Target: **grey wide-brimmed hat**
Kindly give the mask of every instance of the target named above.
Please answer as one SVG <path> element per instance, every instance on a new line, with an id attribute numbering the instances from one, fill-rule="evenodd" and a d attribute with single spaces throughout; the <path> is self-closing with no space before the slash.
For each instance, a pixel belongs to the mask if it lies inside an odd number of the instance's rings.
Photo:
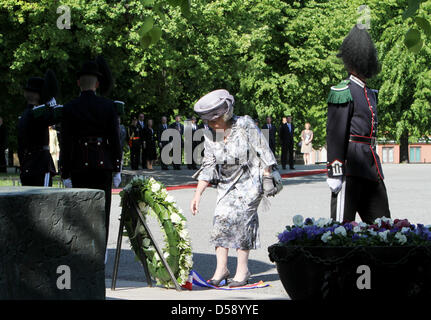
<path id="1" fill-rule="evenodd" d="M 194 106 L 194 111 L 204 120 L 210 121 L 218 118 L 225 115 L 225 120 L 231 119 L 233 112 L 233 107 L 235 102 L 234 98 L 227 90 L 223 89 L 218 89 L 207 94 L 201 98 L 199 100 Z"/>

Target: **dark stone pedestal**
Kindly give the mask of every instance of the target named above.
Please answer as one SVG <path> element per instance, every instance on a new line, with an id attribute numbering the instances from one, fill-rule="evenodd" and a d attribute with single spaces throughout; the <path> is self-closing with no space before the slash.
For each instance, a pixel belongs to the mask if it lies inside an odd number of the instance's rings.
<path id="1" fill-rule="evenodd" d="M 81 189 L 64 189 L 33 187 L 0 187 L 0 299 L 105 299 L 104 263 L 105 249 L 105 232 L 104 191 Z M 68 267 L 70 271 L 70 289 L 67 289 L 68 281 Z"/>

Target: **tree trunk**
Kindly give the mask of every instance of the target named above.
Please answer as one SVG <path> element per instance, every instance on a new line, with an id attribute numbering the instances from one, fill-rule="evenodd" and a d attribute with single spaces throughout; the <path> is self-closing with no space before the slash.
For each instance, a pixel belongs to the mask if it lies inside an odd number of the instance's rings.
<path id="1" fill-rule="evenodd" d="M 409 163 L 409 142 L 408 131 L 404 131 L 400 138 L 400 163 Z"/>

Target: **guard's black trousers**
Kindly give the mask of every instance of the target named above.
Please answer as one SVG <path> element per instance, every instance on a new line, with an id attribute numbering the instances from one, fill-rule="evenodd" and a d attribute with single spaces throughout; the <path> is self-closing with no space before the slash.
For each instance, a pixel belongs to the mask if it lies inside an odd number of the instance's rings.
<path id="1" fill-rule="evenodd" d="M 34 186 L 47 187 L 51 187 L 52 185 L 52 178 L 51 174 L 47 173 L 43 173 L 36 175 L 32 176 L 28 176 L 21 174 L 20 178 L 22 187 L 23 186 Z"/>
<path id="2" fill-rule="evenodd" d="M 354 176 L 348 176 L 344 178 L 342 190 L 337 194 L 332 193 L 331 198 L 331 217 L 335 220 L 340 222 L 345 221 L 355 221 L 356 212 L 358 213 L 362 221 L 368 224 L 372 224 L 376 218 L 386 217 L 390 218 L 390 213 L 386 188 L 383 180 L 374 181 Z"/>
<path id="3" fill-rule="evenodd" d="M 112 182 L 112 171 L 93 170 L 95 171 L 76 172 L 72 173 L 71 177 L 73 188 L 78 188 L 99 189 L 105 191 L 105 215 L 106 237 L 106 245 L 108 240 L 110 215 L 111 202 Z"/>

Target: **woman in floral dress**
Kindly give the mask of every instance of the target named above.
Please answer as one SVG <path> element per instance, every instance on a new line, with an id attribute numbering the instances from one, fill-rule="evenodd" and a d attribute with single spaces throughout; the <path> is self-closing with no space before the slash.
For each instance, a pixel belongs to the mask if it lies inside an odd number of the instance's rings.
<path id="1" fill-rule="evenodd" d="M 203 120 L 207 120 L 210 127 L 216 131 L 214 135 L 211 130 L 205 130 L 204 153 L 201 168 L 192 176 L 199 181 L 194 197 L 191 202 L 191 210 L 193 214 L 197 213 L 201 195 L 209 183 L 217 184 L 218 195 L 215 210 L 211 240 L 216 249 L 217 265 L 214 275 L 209 282 L 214 285 L 219 285 L 221 281 L 228 278 L 230 274 L 227 268 L 228 252 L 229 248 L 236 249 L 238 262 L 235 276 L 230 283 L 230 288 L 245 285 L 250 277 L 248 266 L 249 251 L 260 247 L 258 231 L 259 226 L 257 210 L 264 195 L 274 195 L 275 189 L 271 175 L 272 166 L 276 165 L 276 160 L 265 138 L 250 116 L 240 117 L 233 115 L 234 98 L 225 89 L 211 92 L 200 99 L 196 104 L 194 109 Z"/>

